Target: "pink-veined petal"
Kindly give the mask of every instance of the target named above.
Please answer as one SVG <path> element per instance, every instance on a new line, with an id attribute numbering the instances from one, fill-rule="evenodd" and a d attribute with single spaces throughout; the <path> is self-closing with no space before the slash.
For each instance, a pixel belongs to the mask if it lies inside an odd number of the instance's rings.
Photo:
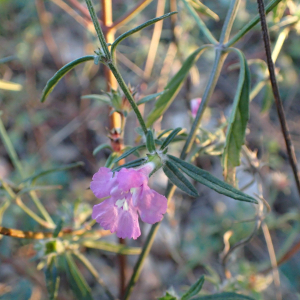
<path id="1" fill-rule="evenodd" d="M 136 199 L 138 211 L 139 211 L 141 219 L 145 222 L 151 224 L 153 224 L 162 220 L 163 216 L 166 212 L 167 208 L 167 200 L 164 196 L 149 188 L 148 186 L 144 185 L 140 193 L 135 195 L 139 198 Z"/>
<path id="2" fill-rule="evenodd" d="M 113 174 L 110 169 L 103 167 L 101 167 L 98 172 L 94 174 L 90 187 L 96 197 L 101 199 L 110 195 L 110 192 L 115 182 L 115 178 L 111 178 Z"/>

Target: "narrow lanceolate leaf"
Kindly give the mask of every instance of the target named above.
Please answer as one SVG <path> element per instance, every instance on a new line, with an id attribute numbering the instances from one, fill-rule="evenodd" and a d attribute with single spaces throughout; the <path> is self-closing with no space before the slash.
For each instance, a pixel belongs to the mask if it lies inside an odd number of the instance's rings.
<path id="1" fill-rule="evenodd" d="M 48 96 L 54 88 L 59 81 L 71 70 L 78 65 L 87 61 L 95 60 L 94 59 L 95 55 L 89 55 L 77 59 L 69 63 L 56 72 L 52 78 L 48 81 L 43 91 L 41 99 L 41 102 L 44 102 Z"/>
<path id="2" fill-rule="evenodd" d="M 226 140 L 222 157 L 223 172 L 225 181 L 234 184 L 235 180 L 235 167 L 240 166 L 240 154 L 242 146 L 244 143 L 246 130 L 249 117 L 249 105 L 250 83 L 250 73 L 247 62 L 243 54 L 240 50 L 231 48 L 231 50 L 237 53 L 239 57 L 240 61 L 240 72 L 237 89 L 234 100 L 232 111 L 229 119 L 227 131 L 226 136 Z"/>
<path id="3" fill-rule="evenodd" d="M 182 129 L 183 128 L 179 127 L 175 129 L 174 129 L 163 142 L 160 149 L 162 150 L 166 148 L 172 141 Z"/>
<path id="4" fill-rule="evenodd" d="M 166 133 L 173 130 L 174 129 L 167 129 L 163 131 L 158 135 L 157 139 L 159 139 L 163 137 Z"/>
<path id="5" fill-rule="evenodd" d="M 146 162 L 147 160 L 147 158 L 140 158 L 135 160 L 134 160 L 130 162 L 124 164 L 113 169 L 113 170 L 111 171 L 116 172 L 122 169 L 123 168 L 132 168 L 140 166 Z"/>
<path id="6" fill-rule="evenodd" d="M 134 147 L 124 153 L 113 162 L 116 163 L 121 160 L 125 158 L 136 151 L 142 149 L 146 147 L 145 145 L 141 145 Z"/>
<path id="7" fill-rule="evenodd" d="M 150 20 L 128 31 L 118 37 L 114 42 L 111 47 L 112 56 L 118 44 L 126 38 L 135 33 L 151 25 L 168 17 L 172 15 L 178 13 L 176 12 L 172 12 L 164 15 Z"/>
<path id="8" fill-rule="evenodd" d="M 115 159 L 118 157 L 118 153 L 116 152 L 112 152 L 107 159 L 105 165 L 105 167 L 110 168 L 112 168 L 113 167 L 115 163 Z"/>
<path id="9" fill-rule="evenodd" d="M 97 249 L 109 252 L 121 254 L 126 255 L 137 255 L 141 253 L 141 248 L 134 247 L 130 247 L 120 244 L 116 244 L 103 241 L 88 240 L 84 240 L 81 244 L 85 247 L 90 248 Z"/>
<path id="10" fill-rule="evenodd" d="M 56 264 L 57 264 L 55 256 L 50 256 L 48 259 L 47 266 L 46 264 L 45 271 L 45 276 L 47 289 L 49 297 L 50 300 L 55 300 L 57 297 L 60 279 L 57 268 Z"/>
<path id="11" fill-rule="evenodd" d="M 83 99 L 92 99 L 97 100 L 106 104 L 111 104 L 111 102 L 109 96 L 107 95 L 89 94 L 91 95 L 85 95 L 80 98 Z"/>
<path id="12" fill-rule="evenodd" d="M 63 223 L 64 223 L 62 219 L 59 219 L 59 220 L 53 233 L 53 238 L 59 237 L 58 236 L 61 231 L 63 227 Z"/>
<path id="13" fill-rule="evenodd" d="M 154 109 L 150 113 L 148 117 L 146 122 L 146 126 L 149 127 L 166 111 L 173 101 L 178 93 L 181 87 L 191 68 L 199 57 L 203 53 L 205 49 L 209 48 L 211 46 L 204 45 L 193 52 L 185 61 L 180 69 L 174 77 L 170 81 L 165 88 L 166 92 L 162 95 L 159 98 L 156 102 Z"/>
<path id="14" fill-rule="evenodd" d="M 74 163 L 58 167 L 42 171 L 38 172 L 35 174 L 23 180 L 23 182 L 30 181 L 31 185 L 32 184 L 40 177 L 47 175 L 51 173 L 63 171 L 73 168 L 81 166 L 85 165 L 84 164 L 83 162 L 78 162 Z"/>
<path id="15" fill-rule="evenodd" d="M 147 151 L 148 149 L 149 153 L 151 153 L 155 152 L 156 148 L 155 149 L 155 144 L 152 131 L 150 130 L 148 130 L 148 132 L 146 136 L 146 143 Z"/>
<path id="16" fill-rule="evenodd" d="M 95 155 L 102 150 L 107 148 L 111 150 L 113 150 L 111 146 L 108 144 L 102 144 L 98 146 L 93 150 L 93 155 Z"/>
<path id="17" fill-rule="evenodd" d="M 193 300 L 255 300 L 255 299 L 248 296 L 243 295 L 235 293 L 229 292 L 226 292 L 222 293 L 216 294 L 205 296 L 204 296 L 193 298 Z"/>
<path id="18" fill-rule="evenodd" d="M 194 197 L 198 196 L 198 192 L 185 176 L 184 176 L 175 164 L 169 161 L 166 161 L 165 165 L 163 166 L 163 170 L 164 172 L 171 182 L 183 191 L 190 195 Z"/>
<path id="19" fill-rule="evenodd" d="M 171 155 L 168 155 L 168 158 L 179 167 L 182 171 L 195 180 L 205 185 L 210 188 L 219 193 L 237 200 L 242 201 L 256 203 L 258 202 L 255 199 L 248 195 L 236 189 L 228 183 L 224 182 L 210 174 L 210 173 Z"/>
<path id="20" fill-rule="evenodd" d="M 204 281 L 204 276 L 201 276 L 199 280 L 191 286 L 187 292 L 182 296 L 181 300 L 188 300 L 199 293 L 201 291 Z"/>
<path id="21" fill-rule="evenodd" d="M 144 97 L 137 101 L 136 104 L 139 105 L 146 103 L 152 100 L 165 93 L 167 91 L 165 90 L 159 93 L 152 94 Z"/>
<path id="22" fill-rule="evenodd" d="M 91 295 L 91 290 L 83 276 L 76 265 L 76 264 L 71 254 L 72 253 L 66 252 L 64 255 L 65 263 L 66 264 L 64 264 L 70 286 L 74 293 L 77 299 L 86 300 L 93 300 L 92 293 Z"/>

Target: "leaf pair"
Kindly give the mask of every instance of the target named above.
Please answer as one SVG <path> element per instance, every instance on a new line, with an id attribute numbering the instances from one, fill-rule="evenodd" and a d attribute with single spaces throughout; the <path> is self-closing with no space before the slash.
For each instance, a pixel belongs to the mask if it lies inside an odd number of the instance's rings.
<path id="1" fill-rule="evenodd" d="M 99 55 L 87 55 L 89 56 L 84 56 L 74 60 L 66 65 L 56 72 L 52 78 L 48 81 L 42 93 L 41 102 L 44 102 L 48 96 L 60 80 L 70 71 L 75 67 L 80 64 L 89 61 L 94 61 L 96 65 L 99 60 Z M 120 42 L 129 36 L 141 30 L 146 27 L 147 27 L 172 15 L 178 12 L 172 12 L 164 15 L 150 20 L 140 25 L 133 29 L 126 32 L 117 38 L 111 46 L 111 52 L 113 58 L 115 50 Z M 160 93 L 150 95 L 143 98 L 139 101 L 138 105 L 149 101 L 157 97 Z M 106 97 L 101 97 L 101 95 L 87 95 L 91 98 L 97 99 L 107 103 Z"/>
<path id="2" fill-rule="evenodd" d="M 242 201 L 256 203 L 258 202 L 251 196 L 247 195 L 228 184 L 215 177 L 208 172 L 197 167 L 182 160 L 171 155 L 168 155 L 169 161 L 167 161 L 164 167 L 164 171 L 170 181 L 188 194 L 192 196 L 197 196 L 198 193 L 193 186 L 188 180 L 182 173 L 183 172 L 190 177 L 198 182 L 205 185 L 216 192 L 237 200 Z"/>

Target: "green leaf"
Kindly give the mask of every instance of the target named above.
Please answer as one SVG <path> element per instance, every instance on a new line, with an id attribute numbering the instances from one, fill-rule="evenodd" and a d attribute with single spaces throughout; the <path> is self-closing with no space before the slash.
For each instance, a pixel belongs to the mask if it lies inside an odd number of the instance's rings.
<path id="1" fill-rule="evenodd" d="M 190 195 L 194 197 L 198 196 L 198 192 L 197 191 L 194 187 L 188 180 L 180 171 L 176 166 L 176 165 L 169 161 L 166 161 L 164 167 L 163 165 L 163 170 L 164 172 L 171 182 L 183 191 Z"/>
<path id="2" fill-rule="evenodd" d="M 172 160 L 172 162 L 176 163 L 177 165 L 182 171 L 195 180 L 205 185 L 210 188 L 219 193 L 237 200 L 242 201 L 256 203 L 258 202 L 253 198 L 236 189 L 232 186 L 225 182 L 220 180 L 212 175 L 208 172 L 171 155 L 168 155 L 168 158 Z"/>
<path id="3" fill-rule="evenodd" d="M 174 130 L 172 129 L 167 129 L 163 131 L 158 135 L 157 139 L 159 139 L 163 137 L 163 135 L 164 135 L 168 132 Z"/>
<path id="4" fill-rule="evenodd" d="M 68 279 L 70 283 L 71 289 L 73 290 L 74 294 L 76 297 L 76 299 L 87 300 L 93 300 L 92 293 L 91 295 L 91 290 L 86 281 L 79 270 L 74 261 L 71 254 L 67 251 L 64 255 L 65 270 L 67 274 Z"/>
<path id="5" fill-rule="evenodd" d="M 225 293 L 221 293 L 212 295 L 197 297 L 198 298 L 193 298 L 193 300 L 256 300 L 252 298 L 251 297 L 235 293 L 229 292 L 223 292 Z"/>
<path id="6" fill-rule="evenodd" d="M 178 12 L 172 12 L 164 15 L 150 20 L 128 31 L 121 35 L 115 40 L 111 46 L 111 51 L 113 57 L 116 48 L 118 44 L 126 38 L 135 33 L 153 24 L 170 16 L 177 13 Z"/>
<path id="7" fill-rule="evenodd" d="M 92 99 L 100 101 L 106 104 L 107 104 L 111 105 L 111 101 L 109 97 L 107 96 L 109 95 L 101 95 L 95 94 L 91 94 L 89 95 L 85 95 L 80 98 L 83 99 Z"/>
<path id="8" fill-rule="evenodd" d="M 77 59 L 69 63 L 56 72 L 52 78 L 48 81 L 42 93 L 41 102 L 44 102 L 48 96 L 54 88 L 59 81 L 71 70 L 78 65 L 84 62 L 94 60 L 95 56 L 93 55 L 89 55 Z"/>
<path id="9" fill-rule="evenodd" d="M 150 130 L 148 130 L 146 137 L 146 145 L 147 149 L 149 152 L 150 153 L 154 153 L 156 150 L 155 144 L 152 131 Z"/>
<path id="10" fill-rule="evenodd" d="M 134 160 L 130 162 L 124 164 L 113 169 L 113 170 L 111 171 L 116 172 L 122 169 L 123 168 L 130 168 L 137 167 L 145 163 L 148 160 L 145 158 L 140 158 L 135 160 Z"/>
<path id="11" fill-rule="evenodd" d="M 63 223 L 64 223 L 62 219 L 59 219 L 59 220 L 53 233 L 53 238 L 59 237 L 58 236 L 59 234 L 62 229 L 63 225 Z"/>
<path id="12" fill-rule="evenodd" d="M 201 291 L 205 278 L 204 280 L 204 276 L 201 276 L 199 280 L 191 286 L 189 290 L 182 296 L 181 300 L 188 300 L 199 293 Z"/>
<path id="13" fill-rule="evenodd" d="M 67 165 L 54 168 L 38 172 L 35 174 L 23 180 L 22 182 L 30 181 L 30 184 L 33 184 L 38 178 L 54 172 L 58 172 L 67 170 L 73 168 L 81 166 L 85 165 L 84 164 L 83 162 L 75 162 L 77 163 L 72 163 Z"/>
<path id="14" fill-rule="evenodd" d="M 116 163 L 124 158 L 125 158 L 136 151 L 147 147 L 144 145 L 140 145 L 135 147 L 134 147 L 124 153 L 113 162 Z"/>
<path id="15" fill-rule="evenodd" d="M 137 255 L 141 253 L 141 248 L 134 247 L 130 247 L 120 244 L 115 244 L 103 241 L 87 240 L 83 240 L 81 243 L 82 246 L 89 248 L 97 249 L 110 252 L 115 253 L 126 255 Z"/>
<path id="16" fill-rule="evenodd" d="M 172 141 L 182 129 L 183 128 L 179 127 L 175 129 L 174 129 L 163 142 L 160 148 L 162 150 L 166 148 Z"/>
<path id="17" fill-rule="evenodd" d="M 45 275 L 46 285 L 49 297 L 50 300 L 55 300 L 57 297 L 60 279 L 59 275 L 58 274 L 56 256 L 52 255 L 54 256 L 49 256 L 48 261 L 47 259 L 47 264 L 44 271 Z"/>
<path id="18" fill-rule="evenodd" d="M 242 52 L 238 49 L 230 48 L 230 49 L 238 54 L 240 61 L 240 72 L 237 89 L 235 96 L 231 114 L 229 119 L 226 136 L 226 140 L 222 157 L 223 173 L 225 181 L 226 181 L 234 185 L 235 181 L 235 167 L 240 166 L 240 152 L 245 139 L 246 130 L 249 117 L 249 109 L 250 79 L 250 73 L 247 62 Z"/>
<path id="19" fill-rule="evenodd" d="M 98 146 L 93 150 L 93 153 L 94 157 L 97 153 L 106 148 L 107 148 L 113 151 L 112 147 L 108 144 L 102 144 Z"/>
<path id="20" fill-rule="evenodd" d="M 173 101 L 178 93 L 184 81 L 195 62 L 206 49 L 211 46 L 205 45 L 199 48 L 192 53 L 185 61 L 180 69 L 176 74 L 170 81 L 165 88 L 166 92 L 162 95 L 159 98 L 156 102 L 154 109 L 150 113 L 148 117 L 146 122 L 146 126 L 149 127 L 166 111 Z"/>
<path id="21" fill-rule="evenodd" d="M 165 93 L 167 91 L 165 90 L 159 93 L 152 94 L 144 97 L 137 101 L 136 104 L 139 105 L 146 103 L 152 100 Z"/>
<path id="22" fill-rule="evenodd" d="M 118 157 L 118 153 L 116 152 L 112 152 L 109 156 L 105 164 L 105 167 L 110 168 L 112 168 L 115 163 L 115 159 Z"/>
<path id="23" fill-rule="evenodd" d="M 215 20 L 215 21 L 219 21 L 219 16 L 198 0 L 189 0 L 190 3 L 196 11 L 205 15 Z"/>

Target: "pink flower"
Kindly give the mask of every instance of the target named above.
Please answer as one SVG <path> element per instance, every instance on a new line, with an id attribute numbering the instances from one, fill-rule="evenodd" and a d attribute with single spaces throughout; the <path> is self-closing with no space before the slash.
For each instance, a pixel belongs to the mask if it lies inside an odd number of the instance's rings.
<path id="1" fill-rule="evenodd" d="M 154 163 L 148 163 L 138 169 L 129 168 L 131 169 L 122 168 L 119 172 L 115 172 L 114 176 L 110 169 L 103 167 L 93 176 L 90 187 L 96 197 L 99 198 L 110 197 L 99 204 L 93 206 L 92 218 L 96 220 L 105 230 L 109 230 L 116 233 L 119 238 L 130 238 L 137 239 L 141 234 L 138 219 L 138 213 L 144 222 L 153 224 L 162 220 L 163 216 L 167 209 L 167 199 L 163 196 L 148 187 L 149 174 L 154 170 Z"/>
<path id="2" fill-rule="evenodd" d="M 194 119 L 195 118 L 199 107 L 201 103 L 202 98 L 194 98 L 196 99 L 192 99 L 190 104 L 191 108 L 191 112 Z"/>

